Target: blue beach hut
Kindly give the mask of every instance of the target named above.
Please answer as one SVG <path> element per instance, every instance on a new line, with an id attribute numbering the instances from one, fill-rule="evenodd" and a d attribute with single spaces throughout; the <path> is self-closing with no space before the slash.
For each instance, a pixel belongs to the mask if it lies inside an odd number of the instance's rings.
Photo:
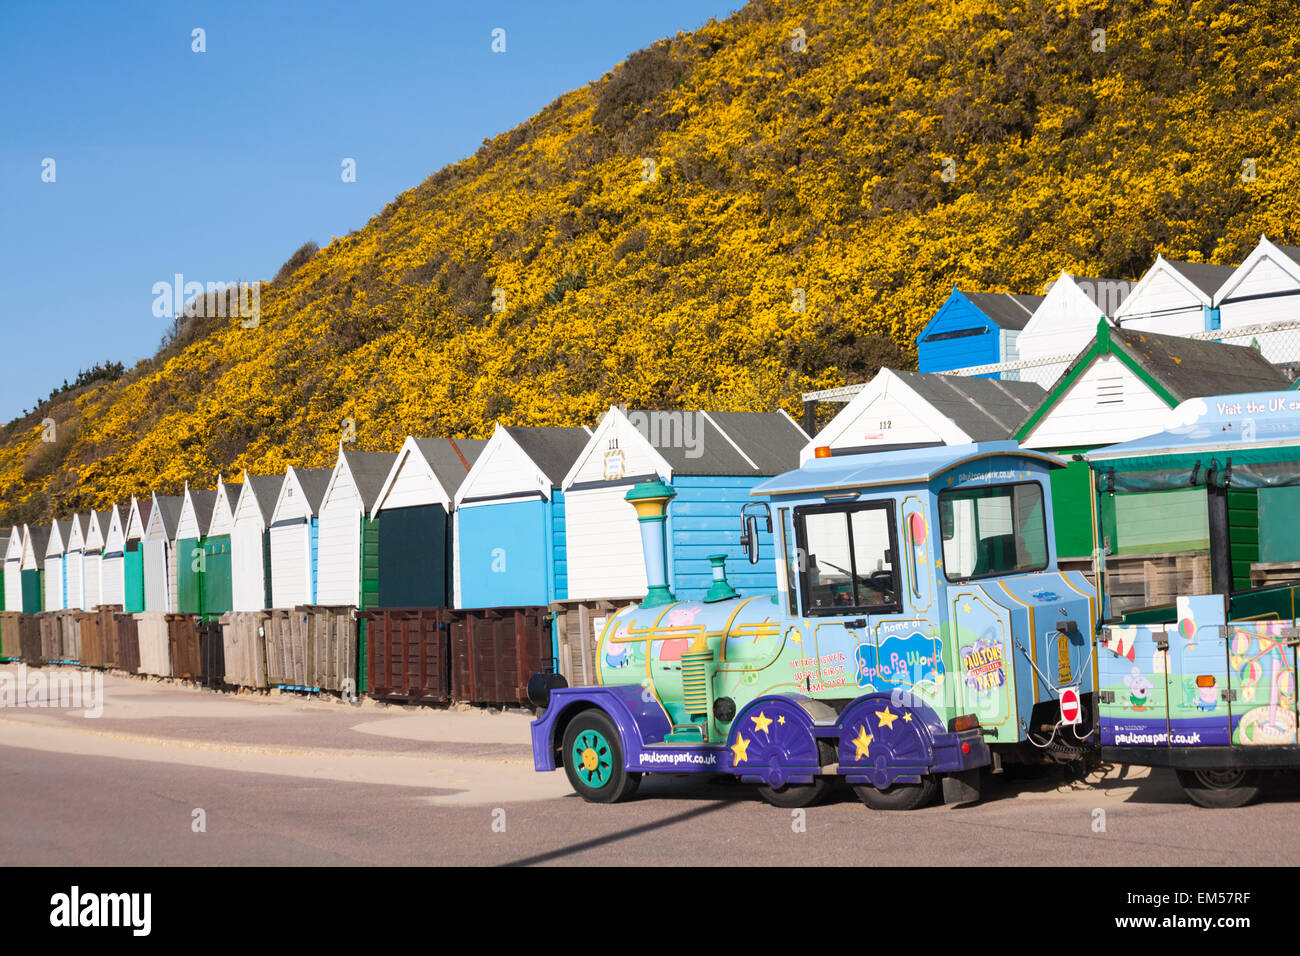
<path id="1" fill-rule="evenodd" d="M 563 483 L 564 476 L 587 444 L 591 431 L 580 427 L 511 427 L 498 425 L 455 495 L 454 530 L 457 564 L 455 606 L 459 608 L 536 606 L 568 598 Z"/>

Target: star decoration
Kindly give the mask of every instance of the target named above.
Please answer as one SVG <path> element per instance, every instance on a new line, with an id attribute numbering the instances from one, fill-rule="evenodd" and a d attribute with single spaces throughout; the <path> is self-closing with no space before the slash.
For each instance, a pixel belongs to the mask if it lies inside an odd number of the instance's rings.
<path id="1" fill-rule="evenodd" d="M 968 603 L 964 603 L 961 610 L 965 613 L 970 613 L 971 609 L 971 605 Z"/>
<path id="2" fill-rule="evenodd" d="M 903 714 L 903 719 L 905 723 L 910 723 L 912 720 L 912 714 L 909 712 Z"/>
<path id="3" fill-rule="evenodd" d="M 760 731 L 765 733 L 769 733 L 769 729 L 773 719 L 766 718 L 765 713 L 761 712 L 758 716 L 749 718 L 754 722 L 754 728 L 756 733 Z"/>
<path id="4" fill-rule="evenodd" d="M 779 715 L 777 720 L 778 724 L 783 726 L 786 722 L 784 715 Z"/>
<path id="5" fill-rule="evenodd" d="M 897 719 L 899 715 L 893 714 L 887 705 L 883 710 L 877 713 L 878 723 L 879 726 L 887 729 L 892 729 L 892 723 Z"/>
<path id="6" fill-rule="evenodd" d="M 747 741 L 742 735 L 738 735 L 736 743 L 731 746 L 734 754 L 734 763 L 739 764 L 747 761 L 747 748 L 751 741 Z"/>
<path id="7" fill-rule="evenodd" d="M 873 740 L 872 736 L 868 734 L 865 724 L 860 729 L 859 735 L 852 742 L 856 749 L 855 760 L 869 755 L 869 747 Z"/>

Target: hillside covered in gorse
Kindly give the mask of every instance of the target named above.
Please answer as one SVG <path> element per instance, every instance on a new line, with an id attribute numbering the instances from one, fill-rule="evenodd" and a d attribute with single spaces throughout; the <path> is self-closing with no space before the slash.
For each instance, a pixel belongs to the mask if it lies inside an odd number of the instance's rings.
<path id="1" fill-rule="evenodd" d="M 292 263 L 261 292 L 261 323 L 246 330 L 238 318 L 192 319 L 158 355 L 117 376 L 74 386 L 0 431 L 0 519 L 35 520 L 217 478 L 334 462 L 344 420 L 354 422 L 357 449 L 396 450 L 405 435 L 487 436 L 495 419 L 508 424 L 593 424 L 607 406 L 797 411 L 799 391 L 864 380 L 880 366 L 914 364 L 914 337 L 954 286 L 1035 293 L 1060 270 L 1133 279 L 1160 252 L 1175 258 L 1234 264 L 1266 233 L 1277 242 L 1300 240 L 1300 6 L 1288 0 L 1141 2 L 754 1 L 733 17 L 655 44 L 395 199 L 360 230 Z M 56 441 L 40 441 L 45 418 L 57 421 Z"/>

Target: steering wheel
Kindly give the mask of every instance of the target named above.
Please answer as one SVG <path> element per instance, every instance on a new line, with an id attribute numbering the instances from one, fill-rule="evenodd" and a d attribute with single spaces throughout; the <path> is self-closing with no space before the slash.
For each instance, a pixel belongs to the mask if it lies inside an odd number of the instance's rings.
<path id="1" fill-rule="evenodd" d="M 878 570 L 870 573 L 867 580 L 869 586 L 883 595 L 886 600 L 892 601 L 894 596 L 892 591 L 893 579 L 893 572 L 889 570 Z"/>

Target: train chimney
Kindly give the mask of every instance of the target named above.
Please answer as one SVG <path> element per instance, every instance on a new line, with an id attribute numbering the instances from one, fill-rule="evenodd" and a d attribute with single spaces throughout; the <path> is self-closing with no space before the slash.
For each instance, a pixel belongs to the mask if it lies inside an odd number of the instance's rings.
<path id="1" fill-rule="evenodd" d="M 641 604 L 643 608 L 675 603 L 676 599 L 667 585 L 666 512 L 667 504 L 677 493 L 668 483 L 656 478 L 636 484 L 626 495 L 626 499 L 635 507 L 640 527 L 648 588 L 648 592 Z"/>
<path id="2" fill-rule="evenodd" d="M 735 598 L 739 596 L 726 579 L 725 570 L 726 554 L 714 554 L 708 556 L 711 566 L 713 580 L 709 590 L 703 599 L 703 603 L 711 603 Z"/>

